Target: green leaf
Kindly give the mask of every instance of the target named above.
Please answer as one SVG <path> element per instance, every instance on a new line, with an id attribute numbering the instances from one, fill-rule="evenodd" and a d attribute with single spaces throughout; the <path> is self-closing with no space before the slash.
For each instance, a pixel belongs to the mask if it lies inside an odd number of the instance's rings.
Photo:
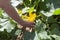
<path id="1" fill-rule="evenodd" d="M 51 39 L 46 30 L 44 29 L 46 29 L 46 25 L 42 22 L 40 21 L 42 20 L 37 20 L 36 25 L 36 30 L 38 38 L 36 39 L 43 40 L 51 40 Z"/>
<path id="2" fill-rule="evenodd" d="M 21 30 L 16 30 L 15 35 L 20 35 L 21 34 Z"/>
<path id="3" fill-rule="evenodd" d="M 29 12 L 34 12 L 34 7 L 35 6 L 31 7 L 28 11 Z"/>
<path id="4" fill-rule="evenodd" d="M 49 11 L 50 8 L 48 7 L 47 9 L 46 3 L 47 5 L 47 0 L 44 1 L 44 2 L 41 0 L 40 0 L 38 4 L 36 5 L 38 5 L 37 8 L 37 12 L 38 12 L 42 11 L 40 10 Z"/>
<path id="5" fill-rule="evenodd" d="M 2 28 L 1 24 L 0 27 L 1 28 Z"/>
<path id="6" fill-rule="evenodd" d="M 0 14 L 4 13 L 3 12 L 3 11 L 0 7 Z"/>
<path id="7" fill-rule="evenodd" d="M 54 15 L 60 15 L 60 8 L 58 8 L 54 11 Z"/>
<path id="8" fill-rule="evenodd" d="M 26 31 L 23 33 L 24 35 L 23 34 L 24 40 L 33 40 L 35 35 L 35 33 L 33 32 L 28 32 Z"/>
<path id="9" fill-rule="evenodd" d="M 37 34 L 37 32 L 35 32 L 35 35 L 34 40 L 40 40 Z"/>
<path id="10" fill-rule="evenodd" d="M 50 17 L 48 17 L 47 20 L 48 23 L 55 23 L 56 21 L 52 16 Z"/>
<path id="11" fill-rule="evenodd" d="M 29 0 L 23 0 L 25 6 L 27 6 L 31 3 L 30 2 Z"/>
<path id="12" fill-rule="evenodd" d="M 37 32 L 38 33 L 43 30 L 45 30 L 46 26 L 44 23 L 43 24 L 41 20 L 37 20 L 36 22 L 35 29 Z"/>
<path id="13" fill-rule="evenodd" d="M 0 17 L 2 17 L 3 10 L 0 8 Z"/>
<path id="14" fill-rule="evenodd" d="M 55 35 L 51 35 L 51 37 L 52 37 L 56 40 L 60 40 L 60 36 Z"/>
<path id="15" fill-rule="evenodd" d="M 50 30 L 51 34 L 59 35 L 60 37 L 60 29 L 59 31 L 60 28 L 58 24 L 55 23 L 51 25 L 51 32 Z"/>
<path id="16" fill-rule="evenodd" d="M 4 31 L 5 28 L 7 30 L 7 32 L 11 32 L 15 27 L 16 26 L 16 23 L 13 23 L 13 21 L 11 20 L 11 23 L 10 20 L 7 19 L 2 19 L 2 18 L 0 18 L 0 24 L 2 27 L 0 28 L 0 31 Z M 12 24 L 13 23 L 13 24 Z"/>
<path id="17" fill-rule="evenodd" d="M 48 35 L 46 31 L 41 31 L 41 32 L 37 34 L 39 38 L 40 39 L 45 40 L 49 39 L 47 40 L 51 39 L 49 35 Z"/>

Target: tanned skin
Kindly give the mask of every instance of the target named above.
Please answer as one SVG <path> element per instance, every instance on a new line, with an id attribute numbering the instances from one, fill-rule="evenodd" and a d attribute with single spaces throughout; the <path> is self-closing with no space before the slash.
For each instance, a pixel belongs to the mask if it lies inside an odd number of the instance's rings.
<path id="1" fill-rule="evenodd" d="M 13 19 L 18 23 L 24 27 L 33 27 L 34 23 L 28 22 L 23 21 L 14 8 L 11 4 L 10 1 L 12 0 L 0 0 L 0 8 L 1 8 Z"/>

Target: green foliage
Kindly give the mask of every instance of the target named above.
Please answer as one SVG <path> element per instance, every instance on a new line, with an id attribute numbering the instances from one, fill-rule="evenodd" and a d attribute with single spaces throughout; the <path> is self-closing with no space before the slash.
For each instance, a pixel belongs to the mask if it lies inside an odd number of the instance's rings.
<path id="1" fill-rule="evenodd" d="M 17 23 L 13 20 L 1 9 L 0 10 L 0 40 L 16 40 L 16 35 L 18 35 L 14 33 L 18 30 L 17 27 Z M 20 32 L 19 31 L 19 33 L 20 33 Z"/>
<path id="2" fill-rule="evenodd" d="M 23 36 L 24 40 L 34 40 L 35 34 L 34 32 L 29 32 L 27 31 L 23 33 L 24 35 Z"/>
<path id="3" fill-rule="evenodd" d="M 0 17 L 4 17 L 2 15 L 3 11 L 0 7 Z"/>
<path id="4" fill-rule="evenodd" d="M 4 31 L 0 31 L 0 40 L 16 40 L 16 37 L 15 32 L 17 29 L 16 28 L 9 33 L 5 30 Z"/>
<path id="5" fill-rule="evenodd" d="M 54 11 L 54 15 L 60 15 L 60 8 L 58 8 Z"/>
<path id="6" fill-rule="evenodd" d="M 35 27 L 34 27 L 34 31 L 33 32 L 28 32 L 28 31 L 26 31 L 23 33 L 23 38 L 24 38 L 24 40 L 60 40 L 60 19 L 59 19 L 60 17 L 59 16 L 60 16 L 60 6 L 57 6 L 57 5 L 60 5 L 60 0 L 23 0 L 23 4 L 22 5 L 18 5 L 18 7 L 17 8 L 20 8 L 22 9 L 26 7 L 32 8 L 28 11 L 31 12 L 34 11 L 34 8 L 36 10 L 36 15 L 37 15 L 36 20 L 35 20 Z M 21 34 L 21 32 L 23 31 L 17 28 L 17 23 L 12 19 L 2 9 L 0 9 L 0 40 L 17 40 L 15 39 L 16 38 L 16 35 L 18 35 Z M 22 8 L 20 6 L 22 6 Z M 59 21 L 56 21 L 59 20 Z M 31 10 L 33 10 L 31 11 Z M 23 5 L 23 6 L 22 6 Z"/>

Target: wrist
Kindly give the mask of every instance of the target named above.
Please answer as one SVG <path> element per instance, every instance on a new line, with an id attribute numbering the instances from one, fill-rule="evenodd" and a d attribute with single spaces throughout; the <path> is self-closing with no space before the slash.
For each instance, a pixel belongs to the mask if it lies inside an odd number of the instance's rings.
<path id="1" fill-rule="evenodd" d="M 19 24 L 23 26 L 24 21 L 23 20 L 19 20 Z"/>

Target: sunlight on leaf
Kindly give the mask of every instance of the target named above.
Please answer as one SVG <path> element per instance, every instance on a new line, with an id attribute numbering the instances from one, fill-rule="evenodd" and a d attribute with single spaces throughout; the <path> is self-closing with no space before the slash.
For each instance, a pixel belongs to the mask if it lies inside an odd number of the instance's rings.
<path id="1" fill-rule="evenodd" d="M 54 15 L 60 15 L 60 8 L 58 8 L 54 11 Z"/>

